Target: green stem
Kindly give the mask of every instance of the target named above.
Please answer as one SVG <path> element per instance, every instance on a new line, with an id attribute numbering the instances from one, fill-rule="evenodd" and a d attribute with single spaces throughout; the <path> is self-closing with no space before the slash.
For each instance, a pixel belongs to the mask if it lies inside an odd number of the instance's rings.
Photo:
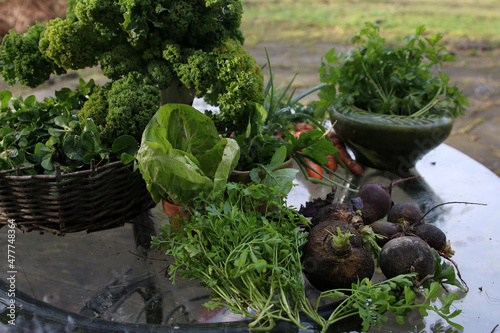
<path id="1" fill-rule="evenodd" d="M 374 87 L 380 96 L 380 97 L 386 104 L 387 100 L 388 100 L 386 95 L 380 88 L 374 80 L 370 75 L 368 71 L 364 62 L 362 62 L 362 66 L 369 81 Z"/>
<path id="2" fill-rule="evenodd" d="M 306 91 L 299 95 L 291 101 L 289 105 L 292 106 L 302 99 L 303 98 L 316 91 L 321 89 L 322 88 L 328 84 L 324 83 L 319 85 L 318 85 Z"/>
<path id="3" fill-rule="evenodd" d="M 261 307 L 257 317 L 253 322 L 248 325 L 251 327 L 253 327 L 259 323 L 259 321 L 263 320 L 266 316 L 267 312 L 270 309 L 275 305 L 273 304 L 269 305 L 274 295 L 274 288 L 271 287 L 270 291 L 269 292 L 269 296 L 263 306 Z M 254 300 L 257 298 L 253 297 L 252 299 Z"/>
<path id="4" fill-rule="evenodd" d="M 433 107 L 438 103 L 438 98 L 441 92 L 442 88 L 441 86 L 438 90 L 438 91 L 432 100 L 425 106 L 418 111 L 410 115 L 409 117 L 419 117 L 424 115 Z"/>

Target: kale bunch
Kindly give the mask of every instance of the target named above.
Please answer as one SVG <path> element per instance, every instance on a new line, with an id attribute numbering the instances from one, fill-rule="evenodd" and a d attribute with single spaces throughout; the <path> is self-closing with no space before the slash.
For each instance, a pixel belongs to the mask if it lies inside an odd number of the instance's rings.
<path id="1" fill-rule="evenodd" d="M 24 85 L 34 88 L 48 80 L 52 74 L 60 75 L 67 71 L 99 66 L 106 77 L 110 79 L 110 84 L 103 87 L 109 93 L 97 92 L 90 100 L 82 119 L 90 115 L 99 117 L 95 121 L 105 128 L 104 136 L 117 134 L 130 129 L 135 134 L 141 132 L 149 117 L 159 108 L 160 101 L 151 95 L 160 95 L 172 84 L 180 81 L 187 89 L 194 90 L 200 98 L 209 93 L 211 102 L 221 108 L 221 115 L 213 115 L 221 129 L 230 126 L 240 126 L 229 130 L 238 131 L 245 127 L 249 120 L 255 104 L 262 102 L 263 88 L 263 76 L 255 61 L 242 46 L 244 39 L 240 26 L 243 11 L 241 1 L 231 0 L 69 0 L 66 18 L 56 18 L 43 25 L 37 24 L 22 34 L 11 31 L 4 38 L 0 50 L 0 72 L 9 85 L 18 81 Z M 106 106 L 110 109 L 106 112 L 95 110 Z M 130 86 L 125 88 L 125 82 L 130 82 Z M 136 84 L 141 81 L 140 90 Z"/>
<path id="2" fill-rule="evenodd" d="M 139 142 L 141 141 L 142 133 L 148 123 L 159 107 L 160 100 L 158 87 L 149 83 L 149 78 L 137 72 L 131 72 L 124 77 L 111 83 L 107 83 L 99 87 L 89 96 L 89 100 L 85 103 L 78 116 L 84 126 L 86 123 L 87 119 L 92 119 L 101 134 L 101 139 L 103 143 L 109 146 L 119 136 L 128 134 L 133 137 Z"/>

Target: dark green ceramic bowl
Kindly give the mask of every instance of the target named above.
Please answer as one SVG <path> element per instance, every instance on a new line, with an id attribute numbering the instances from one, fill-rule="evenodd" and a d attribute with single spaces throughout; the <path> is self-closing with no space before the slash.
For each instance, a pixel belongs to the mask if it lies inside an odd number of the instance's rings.
<path id="1" fill-rule="evenodd" d="M 412 117 L 376 114 L 352 107 L 344 107 L 330 110 L 330 116 L 336 133 L 353 152 L 357 161 L 367 166 L 403 174 L 415 166 L 416 162 L 421 159 L 424 155 L 439 145 L 450 135 L 453 125 L 453 119 L 443 116 L 429 115 L 421 117 Z"/>

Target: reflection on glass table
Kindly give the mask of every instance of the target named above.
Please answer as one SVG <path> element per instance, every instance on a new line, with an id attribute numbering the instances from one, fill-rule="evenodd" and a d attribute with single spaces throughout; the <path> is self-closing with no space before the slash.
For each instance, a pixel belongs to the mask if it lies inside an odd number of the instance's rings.
<path id="1" fill-rule="evenodd" d="M 151 332 L 241 332 L 249 330 L 245 319 L 224 310 L 209 312 L 201 305 L 208 300 L 209 292 L 194 281 L 177 280 L 174 286 L 168 277 L 167 268 L 171 259 L 149 248 L 150 237 L 158 232 L 159 226 L 169 222 L 159 206 L 124 227 L 92 233 L 73 233 L 62 237 L 49 234 L 41 235 L 37 233 L 16 234 L 16 249 L 15 300 L 17 304 L 15 326 L 9 324 L 9 289 L 12 285 L 6 255 L 0 263 L 0 332 Z M 412 172 L 422 178 L 396 186 L 392 194 L 394 202 L 416 202 L 424 212 L 437 204 L 452 201 L 481 202 L 487 206 L 452 204 L 435 209 L 426 218 L 427 223 L 434 223 L 444 231 L 456 253 L 453 258 L 470 290 L 467 294 L 452 286 L 448 291 L 458 293 L 459 299 L 453 304 L 463 312 L 454 321 L 465 327 L 465 332 L 492 332 L 500 322 L 500 288 L 498 284 L 500 252 L 500 210 L 497 205 L 500 201 L 500 179 L 485 167 L 450 147 L 441 145 L 422 159 Z M 411 313 L 405 325 L 400 325 L 391 318 L 379 328 L 371 328 L 370 332 L 456 332 L 432 312 L 424 319 L 417 313 Z M 332 190 L 327 187 L 314 185 L 306 181 L 299 175 L 287 202 L 297 208 L 311 199 L 325 196 Z M 374 182 L 384 185 L 400 176 L 374 169 L 367 169 L 364 177 L 350 179 L 357 186 Z M 331 328 L 331 332 L 360 332 L 359 322 L 352 320 Z M 278 332 L 300 332 L 295 326 L 282 323 L 272 330 Z M 353 192 L 337 189 L 336 200 L 348 202 Z M 1 253 L 7 253 L 7 230 L 0 230 Z M 314 332 L 315 328 L 311 323 L 309 331 Z M 329 305 L 323 309 L 328 314 Z"/>

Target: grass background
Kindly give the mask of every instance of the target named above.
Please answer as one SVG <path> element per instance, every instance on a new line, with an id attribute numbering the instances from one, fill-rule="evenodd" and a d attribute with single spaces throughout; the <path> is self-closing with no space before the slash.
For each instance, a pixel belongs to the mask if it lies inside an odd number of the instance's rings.
<path id="1" fill-rule="evenodd" d="M 413 33 L 415 28 L 424 24 L 430 33 L 438 33 L 443 35 L 447 43 L 458 44 L 466 42 L 483 42 L 495 47 L 500 46 L 500 2 L 496 0 L 334 0 L 242 0 L 244 11 L 241 27 L 246 38 L 246 44 L 250 46 L 265 42 L 301 43 L 307 44 L 320 43 L 336 43 L 345 44 L 350 36 L 367 21 L 376 22 L 384 30 L 384 35 L 388 41 L 397 42 L 407 35 Z"/>

